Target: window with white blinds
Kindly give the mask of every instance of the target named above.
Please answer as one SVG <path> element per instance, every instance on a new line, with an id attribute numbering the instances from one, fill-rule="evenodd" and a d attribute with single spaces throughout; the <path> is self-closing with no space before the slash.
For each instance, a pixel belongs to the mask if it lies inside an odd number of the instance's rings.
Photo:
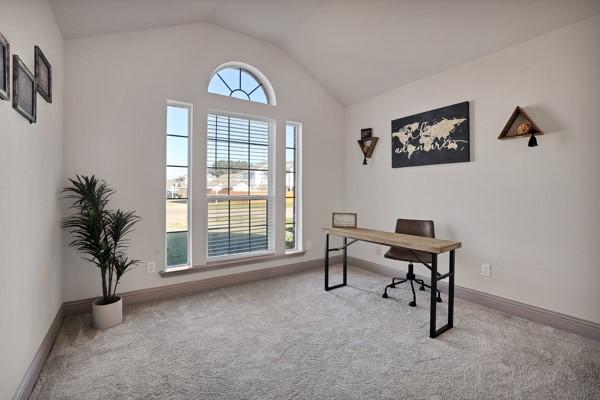
<path id="1" fill-rule="evenodd" d="M 207 257 L 218 257 L 268 251 L 272 249 L 272 214 L 270 156 L 271 123 L 262 120 L 231 116 L 223 114 L 209 114 L 207 121 L 207 192 L 208 201 L 207 236 Z"/>

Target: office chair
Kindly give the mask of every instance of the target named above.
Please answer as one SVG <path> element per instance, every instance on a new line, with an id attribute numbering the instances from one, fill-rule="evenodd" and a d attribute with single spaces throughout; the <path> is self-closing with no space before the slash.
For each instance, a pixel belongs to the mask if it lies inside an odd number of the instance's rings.
<path id="1" fill-rule="evenodd" d="M 423 291 L 426 287 L 432 289 L 429 285 L 425 284 L 423 280 L 417 279 L 413 271 L 413 262 L 417 262 L 422 264 L 431 270 L 430 264 L 432 261 L 432 256 L 430 253 L 408 249 L 400 247 L 392 247 L 385 253 L 384 257 L 396 260 L 409 262 L 406 279 L 393 278 L 392 283 L 386 286 L 382 298 L 388 298 L 387 290 L 407 281 L 410 283 L 413 296 L 413 301 L 409 302 L 409 306 L 416 307 L 416 296 L 413 281 L 417 282 L 420 285 L 419 290 Z M 433 221 L 421 220 L 397 219 L 395 232 L 398 233 L 419 236 L 435 238 Z M 437 290 L 437 303 L 442 301 L 439 290 Z"/>

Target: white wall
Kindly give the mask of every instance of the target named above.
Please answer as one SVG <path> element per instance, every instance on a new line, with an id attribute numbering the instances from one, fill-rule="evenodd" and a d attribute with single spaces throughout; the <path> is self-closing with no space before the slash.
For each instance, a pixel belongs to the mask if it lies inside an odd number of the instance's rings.
<path id="1" fill-rule="evenodd" d="M 115 206 L 136 210 L 143 219 L 132 238 L 131 256 L 147 261 L 154 260 L 160 269 L 164 266 L 165 108 L 167 99 L 192 103 L 194 107 L 193 151 L 197 154 L 193 168 L 193 265 L 205 263 L 204 208 L 205 169 L 204 160 L 207 109 L 214 108 L 273 118 L 277 122 L 277 141 L 284 140 L 285 120 L 303 122 L 304 178 L 304 239 L 312 241 L 312 248 L 301 258 L 168 278 L 162 278 L 157 274 L 147 274 L 144 267 L 139 267 L 125 276 L 119 289 L 124 291 L 158 286 L 322 257 L 323 239 L 319 227 L 328 223 L 330 212 L 341 204 L 343 185 L 343 155 L 342 147 L 343 108 L 294 62 L 275 46 L 208 24 L 193 24 L 66 41 L 66 70 L 67 74 L 65 128 L 65 175 L 69 177 L 75 174 L 95 174 L 105 179 L 116 189 Z M 228 61 L 241 61 L 255 66 L 265 74 L 273 85 L 277 96 L 277 107 L 257 104 L 207 93 L 208 81 L 213 70 Z M 99 276 L 95 268 L 80 259 L 80 255 L 68 248 L 65 253 L 65 301 L 100 295 Z M 281 190 L 285 182 L 281 171 L 277 177 Z M 278 212 L 283 212 L 283 199 L 278 204 Z"/>
<path id="2" fill-rule="evenodd" d="M 48 104 L 38 95 L 37 124 L 31 124 L 13 109 L 11 101 L 0 101 L 0 254 L 2 274 L 0 281 L 0 400 L 12 397 L 59 308 L 62 300 L 61 270 L 62 246 L 60 223 L 62 208 L 57 200 L 62 181 L 63 40 L 46 0 L 34 1 L 0 1 L 0 31 L 10 43 L 11 54 L 18 54 L 30 69 L 34 71 L 34 45 L 39 45 L 51 63 L 53 70 L 53 104 Z"/>
<path id="3" fill-rule="evenodd" d="M 395 218 L 435 219 L 437 237 L 462 240 L 463 248 L 457 251 L 457 284 L 463 286 L 600 323 L 600 263 L 597 251 L 600 234 L 600 172 L 598 116 L 600 101 L 600 17 L 595 17 L 508 49 L 348 107 L 346 111 L 346 209 L 359 212 L 359 225 L 389 230 L 393 229 Z M 472 162 L 392 169 L 390 120 L 455 103 L 470 100 Z M 499 141 L 497 137 L 516 105 L 522 105 L 546 134 L 538 138 L 539 147 L 528 148 L 526 139 Z M 374 135 L 382 137 L 368 166 L 361 166 L 362 156 L 356 142 L 361 128 L 374 127 Z M 354 256 L 392 266 L 400 264 L 376 255 L 373 245 L 363 245 L 350 252 Z M 492 277 L 487 278 L 480 275 L 480 263 L 492 263 Z M 446 269 L 447 259 L 445 255 L 440 261 Z M 425 273 L 424 267 L 417 267 L 418 272 Z"/>

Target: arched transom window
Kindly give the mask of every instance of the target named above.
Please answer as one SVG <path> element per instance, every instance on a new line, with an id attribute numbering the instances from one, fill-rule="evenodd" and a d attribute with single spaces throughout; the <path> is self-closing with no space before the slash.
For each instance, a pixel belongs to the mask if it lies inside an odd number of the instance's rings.
<path id="1" fill-rule="evenodd" d="M 258 78 L 256 73 L 253 73 L 243 66 L 233 65 L 220 67 L 211 78 L 208 88 L 208 92 L 212 93 L 265 104 L 275 104 L 269 93 L 272 90 L 265 81 Z"/>

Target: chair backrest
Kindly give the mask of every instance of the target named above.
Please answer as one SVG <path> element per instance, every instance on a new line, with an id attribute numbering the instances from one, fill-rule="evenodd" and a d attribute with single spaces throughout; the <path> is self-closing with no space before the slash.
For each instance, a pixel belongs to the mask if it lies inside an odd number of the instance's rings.
<path id="1" fill-rule="evenodd" d="M 434 223 L 430 220 L 419 220 L 397 219 L 395 232 L 397 233 L 434 238 Z M 392 246 L 385 254 L 384 257 L 400 261 L 415 262 L 428 263 L 432 262 L 432 256 L 430 253 L 419 251 L 413 251 L 405 248 Z"/>
<path id="2" fill-rule="evenodd" d="M 433 238 L 435 237 L 434 228 L 434 222 L 430 220 L 423 220 L 401 219 L 397 219 L 395 232 L 404 234 L 427 237 Z"/>

